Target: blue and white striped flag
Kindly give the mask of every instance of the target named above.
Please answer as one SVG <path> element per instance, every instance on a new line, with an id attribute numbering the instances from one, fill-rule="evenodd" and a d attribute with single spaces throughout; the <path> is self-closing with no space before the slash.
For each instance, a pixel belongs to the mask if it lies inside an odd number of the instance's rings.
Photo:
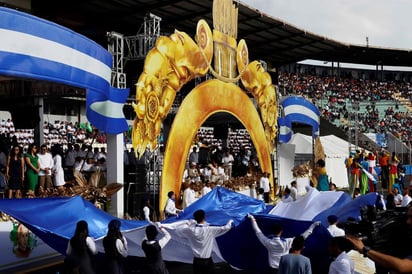
<path id="1" fill-rule="evenodd" d="M 319 115 L 320 115 L 319 111 L 316 106 L 302 97 L 296 96 L 286 97 L 282 102 L 284 117 L 278 117 L 279 133 L 279 141 L 285 143 L 289 142 L 292 135 L 292 131 L 291 127 L 293 122 L 310 125 L 312 126 L 312 134 L 315 139 L 319 134 L 319 126 L 320 120 Z"/>
<path id="2" fill-rule="evenodd" d="M 114 134 L 127 131 L 127 122 L 122 113 L 122 108 L 126 99 L 124 95 L 128 90 L 123 91 L 119 96 L 112 91 L 110 85 L 112 57 L 108 51 L 93 41 L 64 27 L 31 15 L 11 9 L 0 7 L 0 37 L 2 37 L 0 45 L 0 74 L 9 76 L 49 81 L 86 89 L 88 106 L 87 115 L 92 124 L 101 130 Z M 91 108 L 92 104 L 99 102 L 101 106 Z M 107 104 L 104 108 L 101 104 Z"/>

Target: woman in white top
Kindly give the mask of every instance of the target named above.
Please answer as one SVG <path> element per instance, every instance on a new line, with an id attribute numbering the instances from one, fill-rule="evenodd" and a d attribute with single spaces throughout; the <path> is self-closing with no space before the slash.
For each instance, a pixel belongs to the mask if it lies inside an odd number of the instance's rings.
<path id="1" fill-rule="evenodd" d="M 62 166 L 62 158 L 63 152 L 61 147 L 60 144 L 55 144 L 51 149 L 52 157 L 53 155 L 53 160 L 54 164 L 52 170 L 53 180 L 54 186 L 58 189 L 59 193 L 59 194 L 63 194 L 64 190 L 65 181 L 64 176 L 64 170 Z"/>
<path id="2" fill-rule="evenodd" d="M 128 255 L 128 251 L 127 240 L 122 234 L 120 230 L 121 223 L 118 219 L 114 219 L 109 222 L 108 227 L 108 231 L 106 236 L 103 240 L 103 244 L 105 252 L 105 255 L 107 266 L 106 270 L 105 268 L 105 273 L 110 274 L 124 274 L 124 260 Z"/>
<path id="3" fill-rule="evenodd" d="M 89 236 L 88 223 L 82 220 L 77 223 L 75 233 L 73 237 L 69 241 L 66 251 L 66 257 L 64 261 L 66 270 L 69 271 L 66 273 L 71 273 L 78 268 L 79 273 L 88 274 L 94 274 L 95 272 L 94 267 L 91 256 L 97 254 L 97 251 L 94 239 Z"/>

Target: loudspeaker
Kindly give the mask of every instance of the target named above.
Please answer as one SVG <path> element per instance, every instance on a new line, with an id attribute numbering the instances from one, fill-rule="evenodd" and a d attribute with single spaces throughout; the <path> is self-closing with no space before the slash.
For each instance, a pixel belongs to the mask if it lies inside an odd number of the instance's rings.
<path id="1" fill-rule="evenodd" d="M 36 127 L 39 123 L 40 121 L 39 111 L 39 107 L 37 106 L 33 106 L 27 105 L 23 107 L 16 107 L 10 110 L 11 115 L 12 119 L 15 129 L 32 129 Z"/>
<path id="2" fill-rule="evenodd" d="M 217 139 L 226 140 L 228 137 L 228 129 L 227 125 L 215 125 L 214 128 L 214 137 Z"/>

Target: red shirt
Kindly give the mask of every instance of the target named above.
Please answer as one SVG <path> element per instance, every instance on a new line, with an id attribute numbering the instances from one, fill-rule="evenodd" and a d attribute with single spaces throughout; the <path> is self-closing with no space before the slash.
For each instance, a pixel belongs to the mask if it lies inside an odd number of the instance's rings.
<path id="1" fill-rule="evenodd" d="M 379 162 L 380 166 L 387 166 L 388 164 L 389 157 L 385 154 L 384 155 L 380 157 Z"/>

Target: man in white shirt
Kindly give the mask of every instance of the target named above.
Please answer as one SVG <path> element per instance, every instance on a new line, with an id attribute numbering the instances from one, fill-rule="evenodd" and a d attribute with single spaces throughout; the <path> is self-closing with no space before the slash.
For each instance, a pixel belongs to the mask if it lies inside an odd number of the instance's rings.
<path id="1" fill-rule="evenodd" d="M 277 273 L 281 256 L 288 254 L 293 242 L 294 237 L 290 238 L 282 238 L 283 231 L 283 227 L 280 223 L 276 223 L 272 225 L 272 229 L 271 233 L 275 236 L 273 237 L 269 237 L 265 236 L 259 227 L 253 215 L 249 214 L 248 213 L 248 217 L 251 221 L 253 230 L 254 230 L 258 239 L 267 250 L 268 252 L 268 260 L 272 273 Z M 301 234 L 304 239 L 308 238 L 312 233 L 315 228 L 320 225 L 320 222 L 314 222 L 306 231 Z"/>
<path id="2" fill-rule="evenodd" d="M 286 203 L 291 202 L 293 202 L 294 201 L 291 195 L 290 196 L 291 192 L 291 191 L 287 186 L 284 190 L 284 191 L 281 201 Z"/>
<path id="3" fill-rule="evenodd" d="M 394 201 L 396 205 L 397 206 L 401 206 L 403 198 L 403 196 L 399 193 L 399 189 L 396 187 L 393 188 Z"/>
<path id="4" fill-rule="evenodd" d="M 47 147 L 44 143 L 40 148 L 40 153 L 38 154 L 40 170 L 38 174 L 39 181 L 39 188 L 40 196 L 44 196 L 45 195 L 45 191 L 50 192 L 52 191 L 52 169 L 54 165 L 54 162 L 52 156 L 47 150 Z"/>
<path id="5" fill-rule="evenodd" d="M 173 191 L 169 191 L 168 194 L 168 199 L 166 202 L 165 208 L 164 210 L 166 219 L 167 218 L 177 216 L 179 212 L 183 211 L 177 208 L 176 209 L 175 198 L 175 194 Z"/>
<path id="6" fill-rule="evenodd" d="M 345 235 L 345 231 L 337 226 L 338 222 L 338 217 L 335 215 L 329 215 L 327 218 L 329 225 L 327 228 L 332 237 L 346 236 Z"/>
<path id="7" fill-rule="evenodd" d="M 339 274 L 344 273 L 353 274 L 355 273 L 354 266 L 354 260 L 346 253 L 350 250 L 348 242 L 350 241 L 344 237 L 332 237 L 329 243 L 328 250 L 332 258 L 334 258 L 329 267 L 329 274 Z"/>
<path id="8" fill-rule="evenodd" d="M 188 239 L 194 256 L 193 263 L 193 274 L 214 273 L 214 264 L 212 258 L 212 252 L 216 237 L 222 235 L 230 230 L 232 226 L 233 220 L 229 220 L 225 226 L 209 226 L 206 220 L 206 214 L 204 210 L 200 209 L 194 212 L 193 216 L 196 222 L 190 222 L 176 229 L 177 234 Z"/>
<path id="9" fill-rule="evenodd" d="M 232 154 L 230 153 L 230 149 L 228 148 L 225 149 L 225 154 L 222 158 L 222 164 L 224 168 L 225 174 L 226 176 L 227 174 L 228 178 L 231 178 L 232 174 L 232 166 L 234 162 L 234 158 Z"/>
<path id="10" fill-rule="evenodd" d="M 260 188 L 263 188 L 264 192 L 264 199 L 265 203 L 269 203 L 270 184 L 269 179 L 269 173 L 267 172 L 263 172 L 262 177 L 261 177 L 259 182 Z"/>
<path id="11" fill-rule="evenodd" d="M 204 196 L 212 190 L 210 186 L 210 184 L 209 180 L 206 180 L 202 189 L 202 196 Z"/>
<path id="12" fill-rule="evenodd" d="M 185 208 L 189 206 L 194 202 L 196 201 L 195 189 L 196 185 L 194 182 L 191 182 L 189 187 L 184 190 L 183 195 L 183 208 Z"/>
<path id="13" fill-rule="evenodd" d="M 410 187 L 409 187 L 406 192 L 404 196 L 403 197 L 401 206 L 404 207 L 408 206 L 409 204 L 412 200 L 412 188 Z"/>

